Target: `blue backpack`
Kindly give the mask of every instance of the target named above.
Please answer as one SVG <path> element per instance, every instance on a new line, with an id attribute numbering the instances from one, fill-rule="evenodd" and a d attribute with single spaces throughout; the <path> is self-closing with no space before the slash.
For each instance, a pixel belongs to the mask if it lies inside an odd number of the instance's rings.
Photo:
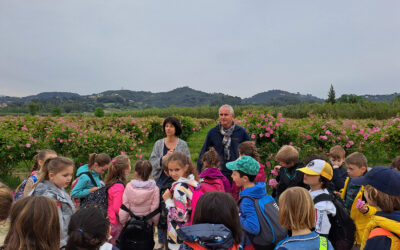
<path id="1" fill-rule="evenodd" d="M 282 227 L 279 222 L 278 218 L 279 208 L 273 197 L 269 195 L 267 195 L 259 199 L 247 196 L 241 196 L 239 201 L 239 205 L 243 198 L 248 198 L 252 200 L 255 204 L 255 208 L 260 226 L 260 233 L 249 238 L 251 241 L 255 249 L 261 249 L 265 250 L 270 249 L 274 249 L 277 243 L 284 239 L 287 235 L 287 230 Z"/>
<path id="2" fill-rule="evenodd" d="M 29 176 L 26 180 L 25 178 L 22 183 L 17 187 L 16 192 L 14 196 L 14 201 L 16 201 L 23 197 L 24 190 L 27 182 L 30 178 L 33 180 L 33 183 L 36 183 L 38 179 L 35 175 L 31 174 L 33 175 Z"/>

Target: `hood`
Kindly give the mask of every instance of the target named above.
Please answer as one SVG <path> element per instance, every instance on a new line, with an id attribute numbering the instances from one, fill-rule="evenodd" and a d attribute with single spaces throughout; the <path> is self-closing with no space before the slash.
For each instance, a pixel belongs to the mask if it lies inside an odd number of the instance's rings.
<path id="1" fill-rule="evenodd" d="M 378 226 L 379 226 L 388 230 L 392 232 L 400 235 L 400 211 L 395 211 L 391 213 L 384 213 L 386 212 L 378 211 L 380 212 L 376 212 L 375 216 L 373 218 Z"/>
<path id="2" fill-rule="evenodd" d="M 218 168 L 208 168 L 201 172 L 200 177 L 201 178 L 205 178 L 216 179 L 224 177 L 224 176 Z"/>
<path id="3" fill-rule="evenodd" d="M 233 238 L 232 233 L 225 225 L 221 224 L 198 224 L 179 228 L 177 231 L 178 237 L 184 241 L 198 243 L 208 249 L 230 249 L 233 245 Z"/>
<path id="4" fill-rule="evenodd" d="M 88 164 L 86 164 L 84 165 L 80 167 L 79 167 L 76 173 L 76 175 L 77 177 L 84 172 L 88 172 L 89 170 Z"/>
<path id="5" fill-rule="evenodd" d="M 130 181 L 126 187 L 126 191 L 125 191 L 130 197 L 134 197 L 131 202 L 136 205 L 140 205 L 146 202 L 153 197 L 154 190 L 156 186 L 156 185 L 155 181 L 151 179 L 152 180 L 144 181 L 134 180 Z"/>
<path id="6" fill-rule="evenodd" d="M 254 198 L 259 199 L 265 196 L 266 194 L 266 184 L 263 182 L 256 182 L 254 187 L 245 188 L 242 192 L 239 193 L 239 196 L 249 196 Z"/>
<path id="7" fill-rule="evenodd" d="M 61 189 L 58 188 L 48 180 L 45 180 L 37 185 L 33 192 L 32 192 L 34 196 L 44 196 L 51 197 L 60 202 L 66 203 L 70 203 L 66 193 L 63 188 Z"/>
<path id="8" fill-rule="evenodd" d="M 189 175 L 188 178 L 182 177 L 181 177 L 176 181 L 173 183 L 173 185 L 179 183 L 185 183 L 195 188 L 199 185 L 197 181 L 195 179 L 193 174 Z"/>

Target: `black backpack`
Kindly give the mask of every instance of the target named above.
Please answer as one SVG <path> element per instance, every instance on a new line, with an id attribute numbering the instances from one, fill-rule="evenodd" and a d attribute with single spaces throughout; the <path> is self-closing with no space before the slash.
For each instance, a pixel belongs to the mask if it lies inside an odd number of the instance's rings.
<path id="1" fill-rule="evenodd" d="M 137 216 L 132 213 L 123 203 L 121 209 L 129 213 L 131 218 L 125 225 L 120 234 L 116 242 L 116 246 L 121 250 L 132 250 L 136 249 L 147 250 L 152 250 L 155 244 L 154 240 L 154 236 L 153 225 L 149 225 L 147 221 L 153 217 L 160 212 L 159 208 L 145 216 Z"/>
<path id="2" fill-rule="evenodd" d="M 273 250 L 277 244 L 287 236 L 287 230 L 282 227 L 279 222 L 278 218 L 279 208 L 273 197 L 268 194 L 260 199 L 258 199 L 248 196 L 244 196 L 240 197 L 239 205 L 243 198 L 248 198 L 252 200 L 255 204 L 255 208 L 260 226 L 260 233 L 257 235 L 252 235 L 249 237 L 255 249 L 269 250 L 269 249 Z"/>
<path id="3" fill-rule="evenodd" d="M 333 244 L 334 249 L 348 250 L 352 249 L 354 244 L 356 228 L 353 220 L 347 212 L 342 202 L 336 195 L 323 193 L 319 195 L 314 198 L 314 204 L 323 201 L 332 201 L 336 209 L 336 215 L 328 214 L 328 216 L 331 226 L 328 237 L 329 241 Z"/>
<path id="4" fill-rule="evenodd" d="M 80 205 L 82 207 L 96 207 L 105 211 L 107 211 L 108 207 L 108 190 L 111 186 L 110 187 L 104 186 L 88 195 L 81 200 Z M 119 183 L 124 184 L 120 181 L 118 181 L 114 184 Z"/>

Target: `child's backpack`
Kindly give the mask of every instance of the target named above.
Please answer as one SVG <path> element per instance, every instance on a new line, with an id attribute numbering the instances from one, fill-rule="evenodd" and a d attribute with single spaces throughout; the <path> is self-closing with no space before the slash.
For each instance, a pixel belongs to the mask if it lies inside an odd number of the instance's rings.
<path id="1" fill-rule="evenodd" d="M 107 211 L 108 207 L 108 190 L 112 185 L 110 186 L 105 186 L 91 193 L 85 197 L 81 199 L 80 206 L 83 207 L 96 207 L 105 211 Z M 119 183 L 123 184 L 122 182 L 118 181 L 114 184 Z"/>
<path id="2" fill-rule="evenodd" d="M 323 201 L 332 201 L 336 209 L 336 214 L 337 215 L 333 216 L 329 213 L 328 216 L 331 226 L 328 237 L 329 240 L 332 244 L 335 249 L 339 249 L 343 250 L 352 249 L 354 243 L 355 237 L 356 228 L 353 220 L 347 212 L 343 204 L 339 198 L 332 194 L 328 194 L 324 193 L 319 195 L 314 198 L 314 204 Z"/>
<path id="3" fill-rule="evenodd" d="M 33 171 L 27 179 L 24 179 L 22 183 L 17 187 L 14 197 L 14 201 L 16 201 L 23 197 L 24 190 L 28 179 L 32 177 L 33 182 L 36 183 L 38 179 L 34 174 L 38 171 Z"/>
<path id="4" fill-rule="evenodd" d="M 79 180 L 79 177 L 84 174 L 88 175 L 91 181 L 94 186 L 97 186 L 97 184 L 92 175 L 90 172 L 83 172 L 78 175 L 78 177 L 72 182 L 71 189 L 71 193 L 74 188 Z M 75 208 L 79 209 L 78 208 L 82 205 L 80 204 L 82 199 L 80 198 L 72 198 L 73 203 L 74 201 Z"/>
<path id="5" fill-rule="evenodd" d="M 212 191 L 220 191 L 225 192 L 224 184 L 223 184 L 222 180 L 218 178 L 214 179 L 208 178 L 204 178 L 200 183 L 200 188 L 203 193 L 204 193 Z"/>
<path id="6" fill-rule="evenodd" d="M 370 231 L 368 238 L 369 239 L 370 239 L 374 237 L 381 236 L 389 237 L 391 239 L 391 243 L 390 250 L 396 250 L 400 249 L 400 234 L 393 233 L 386 229 L 381 227 L 377 227 Z"/>
<path id="7" fill-rule="evenodd" d="M 248 196 L 244 196 L 240 197 L 239 205 L 243 198 L 248 198 L 254 201 L 258 220 L 260 224 L 260 234 L 250 237 L 251 242 L 255 249 L 264 249 L 262 250 L 274 249 L 277 243 L 284 239 L 287 235 L 287 230 L 282 227 L 279 222 L 278 218 L 279 208 L 273 197 L 268 194 L 260 199 L 258 199 Z"/>
<path id="8" fill-rule="evenodd" d="M 155 244 L 154 240 L 154 236 L 153 225 L 150 225 L 147 221 L 153 217 L 161 211 L 157 209 L 145 216 L 137 216 L 132 213 L 123 203 L 121 209 L 129 213 L 131 218 L 125 225 L 122 230 L 116 242 L 116 246 L 121 250 L 134 250 L 139 249 L 148 250 L 152 250 Z"/>

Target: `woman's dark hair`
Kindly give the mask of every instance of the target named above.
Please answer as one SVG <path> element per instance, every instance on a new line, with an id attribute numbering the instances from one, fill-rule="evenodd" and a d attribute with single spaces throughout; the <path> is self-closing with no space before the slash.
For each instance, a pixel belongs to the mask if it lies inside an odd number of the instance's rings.
<path id="1" fill-rule="evenodd" d="M 96 163 L 100 166 L 103 166 L 109 164 L 111 161 L 110 155 L 102 153 L 98 154 L 97 153 L 93 153 L 89 155 L 89 160 L 88 165 L 90 169 L 92 167 L 94 163 Z"/>
<path id="2" fill-rule="evenodd" d="M 242 232 L 239 216 L 239 212 L 236 203 L 232 197 L 232 196 L 224 192 L 212 191 L 206 193 L 199 198 L 196 208 L 193 220 L 193 224 L 200 224 L 204 223 L 221 224 L 225 225 L 227 228 L 231 230 L 234 240 L 234 244 L 240 244 L 241 240 Z"/>
<path id="3" fill-rule="evenodd" d="M 172 124 L 175 128 L 175 136 L 177 136 L 181 135 L 182 131 L 182 126 L 178 119 L 175 117 L 171 116 L 166 118 L 165 119 L 163 123 L 163 131 L 165 134 L 165 127 L 167 123 L 168 123 Z"/>
<path id="4" fill-rule="evenodd" d="M 107 240 L 110 224 L 110 223 L 106 218 L 106 212 L 94 207 L 85 207 L 79 209 L 71 218 L 68 228 L 68 234 L 69 236 L 67 244 L 63 249 L 70 250 L 98 250 Z"/>

